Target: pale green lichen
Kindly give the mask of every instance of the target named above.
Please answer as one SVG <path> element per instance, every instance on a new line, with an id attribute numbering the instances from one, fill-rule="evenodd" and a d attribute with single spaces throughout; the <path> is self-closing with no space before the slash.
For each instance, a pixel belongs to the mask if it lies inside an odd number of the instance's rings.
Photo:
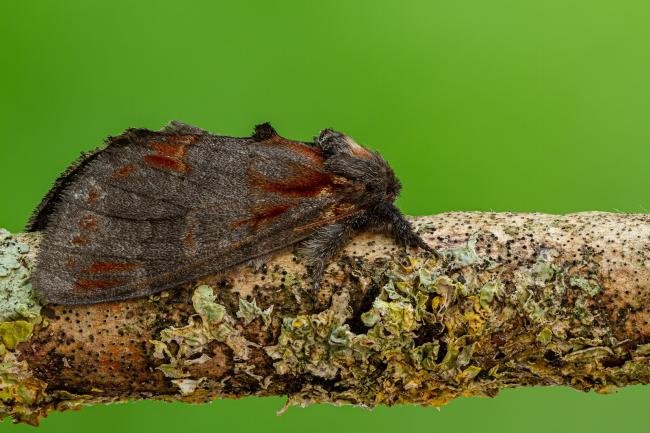
<path id="1" fill-rule="evenodd" d="M 561 269 L 554 263 L 560 254 L 554 249 L 542 248 L 538 254 L 534 263 L 529 266 L 520 266 L 514 270 L 512 281 L 515 285 L 515 289 L 508 296 L 508 301 L 520 311 L 524 312 L 529 320 L 538 325 L 553 326 L 555 316 L 559 313 L 561 304 L 560 300 L 565 291 Z"/>
<path id="2" fill-rule="evenodd" d="M 169 361 L 157 367 L 168 377 L 171 378 L 173 383 L 177 385 L 182 395 L 190 395 L 203 382 L 204 378 L 190 378 L 188 367 L 195 364 L 201 364 L 211 359 L 207 354 L 202 353 L 209 343 L 213 341 L 222 342 L 229 346 L 237 360 L 247 360 L 249 356 L 249 347 L 253 344 L 245 339 L 235 328 L 236 319 L 230 316 L 224 306 L 216 302 L 216 296 L 212 288 L 207 285 L 200 285 L 195 290 L 192 297 L 192 302 L 196 315 L 190 316 L 187 325 L 182 327 L 169 327 L 162 330 L 159 339 L 150 341 L 154 348 L 153 356 L 158 359 L 163 359 Z M 171 348 L 174 342 L 175 351 Z"/>
<path id="3" fill-rule="evenodd" d="M 46 399 L 45 391 L 47 384 L 39 379 L 34 378 L 26 362 L 18 360 L 14 352 L 5 351 L 4 346 L 0 343 L 0 421 L 6 417 L 13 417 L 14 421 L 18 421 L 36 425 L 44 410 L 39 407 L 39 403 Z"/>
<path id="4" fill-rule="evenodd" d="M 555 271 L 550 263 L 544 260 L 538 260 L 531 268 L 531 275 L 537 285 L 542 285 L 547 282 L 552 280 L 555 274 Z"/>
<path id="5" fill-rule="evenodd" d="M 486 308 L 491 304 L 495 297 L 500 297 L 503 291 L 502 284 L 496 281 L 489 281 L 480 289 L 479 298 L 480 305 L 484 308 Z"/>
<path id="6" fill-rule="evenodd" d="M 480 366 L 471 365 L 457 374 L 455 378 L 457 382 L 461 383 L 465 383 L 474 379 L 482 370 Z"/>
<path id="7" fill-rule="evenodd" d="M 47 386 L 44 382 L 33 377 L 26 362 L 18 360 L 15 351 L 19 343 L 27 341 L 33 333 L 35 325 L 43 322 L 40 313 L 41 307 L 29 281 L 34 261 L 29 255 L 31 247 L 4 229 L 0 229 L 0 420 L 10 415 L 15 420 L 35 424 L 42 412 L 37 403 L 46 398 L 44 391 Z"/>
<path id="8" fill-rule="evenodd" d="M 587 301 L 584 296 L 578 296 L 574 304 L 574 315 L 583 325 L 589 325 L 594 322 L 594 318 L 590 311 L 588 307 Z"/>
<path id="9" fill-rule="evenodd" d="M 549 248 L 542 248 L 539 253 L 535 262 L 530 269 L 530 274 L 534 285 L 540 287 L 552 281 L 558 272 L 558 270 L 554 264 L 554 261 L 558 258 L 559 254 L 557 250 Z"/>
<path id="10" fill-rule="evenodd" d="M 317 314 L 288 317 L 284 318 L 279 339 L 277 345 L 266 347 L 266 351 L 272 358 L 279 360 L 275 364 L 276 371 L 280 374 L 292 373 L 296 374 L 307 373 L 327 379 L 335 376 L 340 367 L 347 364 L 347 360 L 355 355 L 351 340 L 355 336 L 344 322 L 350 317 L 352 312 L 349 306 L 349 293 L 345 291 L 332 297 L 332 307 Z"/>
<path id="11" fill-rule="evenodd" d="M 441 255 L 446 258 L 452 268 L 461 268 L 479 263 L 480 259 L 476 251 L 476 245 L 479 233 L 473 233 L 467 241 L 465 245 L 454 249 L 444 250 L 440 251 Z"/>
<path id="12" fill-rule="evenodd" d="M 641 356 L 643 356 L 650 355 L 650 343 L 645 343 L 647 344 L 642 344 L 637 346 L 635 350 L 635 354 Z"/>
<path id="13" fill-rule="evenodd" d="M 595 359 L 602 358 L 614 355 L 612 349 L 608 347 L 591 347 L 579 350 L 569 353 L 563 357 L 565 361 L 576 362 L 591 362 Z"/>
<path id="14" fill-rule="evenodd" d="M 0 228 L 0 322 L 5 322 L 20 319 L 35 323 L 40 320 L 40 305 L 29 281 L 33 263 L 26 257 L 30 249 L 26 243 L 20 241 L 6 230 Z"/>
<path id="15" fill-rule="evenodd" d="M 584 293 L 591 297 L 595 296 L 597 294 L 601 291 L 601 287 L 597 284 L 592 284 L 585 278 L 577 276 L 573 276 L 575 277 L 571 277 L 569 281 L 571 285 L 579 288 L 584 291 Z"/>
<path id="16" fill-rule="evenodd" d="M 33 324 L 23 320 L 18 320 L 10 322 L 0 322 L 0 340 L 8 350 L 14 350 L 18 343 L 25 341 L 30 337 L 33 330 Z"/>
<path id="17" fill-rule="evenodd" d="M 414 348 L 412 352 L 412 358 L 415 363 L 416 367 L 427 370 L 435 370 L 437 367 L 437 360 L 440 349 L 440 342 L 428 342 Z"/>
<path id="18" fill-rule="evenodd" d="M 245 324 L 249 324 L 259 316 L 267 327 L 270 322 L 270 317 L 273 310 L 273 305 L 264 310 L 258 307 L 257 303 L 255 299 L 249 302 L 242 297 L 239 300 L 239 308 L 236 314 L 237 317 L 243 319 Z"/>
<path id="19" fill-rule="evenodd" d="M 224 306 L 215 302 L 216 296 L 212 288 L 207 285 L 200 285 L 195 290 L 192 297 L 192 302 L 195 310 L 205 324 L 216 323 L 220 323 L 226 314 L 226 310 Z"/>
<path id="20" fill-rule="evenodd" d="M 415 307 L 411 302 L 406 299 L 400 299 L 390 302 L 380 299 L 376 299 L 373 304 L 373 310 L 379 321 L 372 326 L 376 326 L 378 322 L 381 322 L 386 330 L 391 333 L 397 333 L 401 330 L 408 332 L 413 331 L 417 326 L 415 315 Z"/>
<path id="21" fill-rule="evenodd" d="M 548 327 L 544 327 L 537 335 L 535 340 L 539 342 L 543 345 L 547 345 L 551 342 L 553 334 L 552 330 Z"/>
<path id="22" fill-rule="evenodd" d="M 191 395 L 197 388 L 202 383 L 207 379 L 205 378 L 199 378 L 198 380 L 190 379 L 184 378 L 186 379 L 174 379 L 170 381 L 178 386 L 179 390 L 182 395 Z"/>

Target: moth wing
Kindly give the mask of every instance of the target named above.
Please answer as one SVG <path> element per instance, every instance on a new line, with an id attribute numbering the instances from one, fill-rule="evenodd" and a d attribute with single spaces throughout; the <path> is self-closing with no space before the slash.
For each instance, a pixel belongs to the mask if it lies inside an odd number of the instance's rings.
<path id="1" fill-rule="evenodd" d="M 351 187 L 347 180 L 330 176 L 323 168 L 323 159 L 319 151 L 306 144 L 283 139 L 275 134 L 242 138 L 215 136 L 188 125 L 177 123 L 161 131 L 131 130 L 109 142 L 108 146 L 71 173 L 49 200 L 54 203 L 46 216 L 45 233 L 33 282 L 41 297 L 50 302 L 64 304 L 82 304 L 133 298 L 152 294 L 218 271 L 301 240 L 329 221 L 344 218 L 358 211 L 348 193 Z"/>

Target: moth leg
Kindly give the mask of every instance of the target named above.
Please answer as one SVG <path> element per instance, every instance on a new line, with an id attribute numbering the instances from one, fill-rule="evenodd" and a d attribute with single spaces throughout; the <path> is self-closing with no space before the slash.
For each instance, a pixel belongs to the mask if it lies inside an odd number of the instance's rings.
<path id="1" fill-rule="evenodd" d="M 388 224 L 390 226 L 390 230 L 396 242 L 405 247 L 418 247 L 430 252 L 435 252 L 414 230 L 411 224 L 406 219 L 399 209 L 393 205 L 386 204 L 379 209 L 377 209 L 378 215 L 375 215 L 375 220 Z"/>
<path id="2" fill-rule="evenodd" d="M 312 280 L 312 289 L 315 294 L 318 291 L 323 277 L 325 268 L 331 259 L 346 245 L 354 231 L 353 227 L 345 223 L 336 223 L 321 228 L 316 232 L 301 245 L 300 252 L 306 257 L 306 265 L 310 276 Z"/>

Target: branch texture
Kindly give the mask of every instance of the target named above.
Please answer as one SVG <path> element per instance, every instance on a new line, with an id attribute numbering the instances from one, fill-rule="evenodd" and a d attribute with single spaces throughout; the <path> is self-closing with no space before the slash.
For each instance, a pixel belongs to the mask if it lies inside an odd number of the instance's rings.
<path id="1" fill-rule="evenodd" d="M 264 264 L 242 265 L 224 275 L 207 277 L 192 285 L 144 299 L 74 307 L 39 305 L 29 283 L 40 235 L 0 233 L 0 416 L 34 424 L 50 411 L 98 403 L 148 398 L 200 402 L 222 397 L 254 395 L 288 395 L 287 405 L 320 402 L 369 406 L 405 403 L 439 406 L 456 397 L 470 395 L 494 396 L 502 388 L 537 385 L 566 385 L 582 390 L 612 391 L 622 386 L 650 381 L 650 215 L 587 213 L 563 215 L 496 213 L 449 213 L 410 219 L 438 255 L 399 248 L 382 235 L 360 233 L 328 268 L 322 291 L 313 296 L 302 261 L 291 251 L 281 251 Z"/>

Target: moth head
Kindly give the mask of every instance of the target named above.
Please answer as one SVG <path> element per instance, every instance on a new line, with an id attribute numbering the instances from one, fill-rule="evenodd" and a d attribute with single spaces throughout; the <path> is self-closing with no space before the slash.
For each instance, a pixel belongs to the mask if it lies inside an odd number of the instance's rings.
<path id="1" fill-rule="evenodd" d="M 401 190 L 401 184 L 390 166 L 378 152 L 371 152 L 372 156 L 368 164 L 368 172 L 369 176 L 365 179 L 365 184 L 366 192 L 369 196 L 373 196 L 375 202 L 384 201 L 392 203 L 396 200 Z"/>
<path id="2" fill-rule="evenodd" d="M 390 202 L 394 202 L 399 195 L 401 188 L 401 184 L 399 180 L 392 169 L 385 160 L 384 162 L 386 169 L 385 175 L 386 183 L 386 200 Z"/>
<path id="3" fill-rule="evenodd" d="M 367 204 L 385 202 L 393 202 L 397 197 L 401 189 L 401 185 L 390 165 L 383 158 L 378 152 L 367 149 L 354 141 L 350 136 L 326 128 L 315 140 L 316 144 L 321 150 L 327 159 L 325 164 L 329 171 L 355 181 L 355 183 L 363 185 L 362 197 L 360 199 Z"/>

